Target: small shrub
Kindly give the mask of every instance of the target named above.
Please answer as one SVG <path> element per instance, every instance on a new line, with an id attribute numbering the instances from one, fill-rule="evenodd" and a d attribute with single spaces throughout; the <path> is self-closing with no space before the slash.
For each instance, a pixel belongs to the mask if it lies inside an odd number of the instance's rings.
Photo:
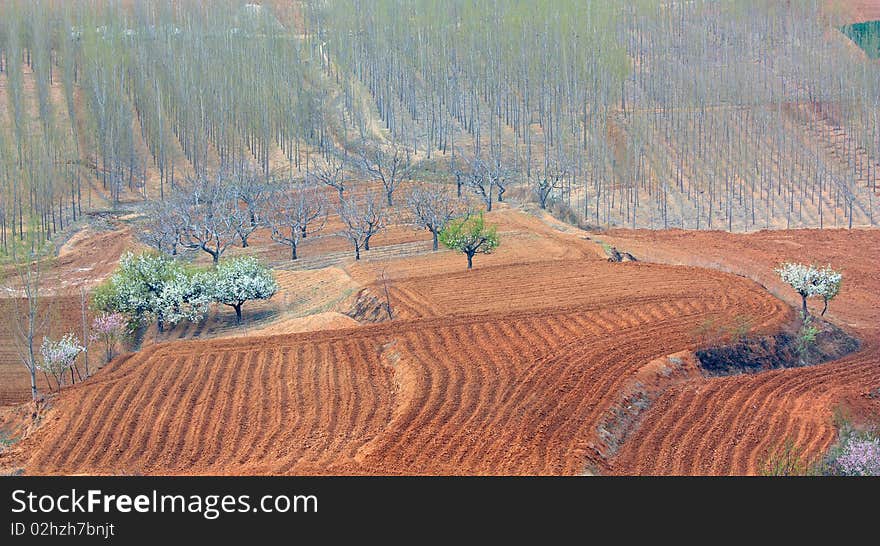
<path id="1" fill-rule="evenodd" d="M 792 438 L 787 438 L 784 442 L 770 453 L 761 465 L 760 474 L 764 476 L 798 476 L 817 475 L 821 474 L 821 464 L 807 457 L 801 448 L 797 447 Z"/>
<path id="2" fill-rule="evenodd" d="M 811 316 L 806 314 L 802 316 L 803 321 L 800 329 L 798 333 L 795 346 L 799 356 L 801 365 L 804 366 L 808 364 L 809 354 L 809 350 L 813 345 L 819 332 L 818 328 L 813 325 Z"/>

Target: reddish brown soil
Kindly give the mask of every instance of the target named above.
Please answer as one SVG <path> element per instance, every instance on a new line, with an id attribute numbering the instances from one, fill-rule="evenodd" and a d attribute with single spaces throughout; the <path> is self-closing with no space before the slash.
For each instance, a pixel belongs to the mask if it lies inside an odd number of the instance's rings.
<path id="1" fill-rule="evenodd" d="M 853 22 L 859 22 L 880 20 L 880 0 L 828 0 L 833 10 L 836 6 L 839 11 L 846 14 L 847 20 Z"/>
<path id="2" fill-rule="evenodd" d="M 506 210 L 491 213 L 505 242 L 495 255 L 477 257 L 475 270 L 464 271 L 464 257 L 451 252 L 404 254 L 346 262 L 341 269 L 280 273 L 290 290 L 283 306 L 325 308 L 330 292 L 365 286 L 377 295 L 379 271 L 388 274 L 395 321 L 347 328 L 348 319 L 332 314 L 285 325 L 281 320 L 261 326 L 264 334 L 322 327 L 307 333 L 162 343 L 112 363 L 87 383 L 72 387 L 55 399 L 40 428 L 0 456 L 0 471 L 22 468 L 30 474 L 578 474 L 588 471 L 624 474 L 756 474 L 767 452 L 790 437 L 811 456 L 821 453 L 835 438 L 832 413 L 842 403 L 862 417 L 877 408 L 872 392 L 880 392 L 878 271 L 871 259 L 880 251 L 880 232 L 872 230 L 779 231 L 740 235 L 712 232 L 611 231 L 590 236 L 634 253 L 642 262 L 615 264 L 602 259 L 601 248 L 577 232 L 559 233 L 538 219 Z M 711 379 L 701 377 L 687 353 L 702 342 L 700 326 L 709 320 L 724 324 L 748 316 L 754 332 L 773 332 L 792 319 L 792 297 L 775 279 L 771 268 L 786 258 L 844 267 L 845 286 L 829 313 L 831 319 L 862 339 L 864 349 L 839 361 L 813 367 Z M 651 393 L 652 404 L 610 442 L 600 432 L 614 412 L 641 390 Z M 687 373 L 669 379 L 667 354 L 687 361 Z M 297 288 L 304 283 L 326 283 L 300 303 Z"/>
<path id="3" fill-rule="evenodd" d="M 792 303 L 797 303 L 797 297 L 776 279 L 771 269 L 782 260 L 829 263 L 844 270 L 845 280 L 840 294 L 831 305 L 828 316 L 863 340 L 861 351 L 822 366 L 774 371 L 757 375 L 720 378 L 691 382 L 669 390 L 649 409 L 639 429 L 613 462 L 612 471 L 622 474 L 756 474 L 770 451 L 790 438 L 809 456 L 819 456 L 836 437 L 831 414 L 841 404 L 853 407 L 863 416 L 879 407 L 867 396 L 880 387 L 880 269 L 876 266 L 880 250 L 880 233 L 876 230 L 819 230 L 773 231 L 739 235 L 716 232 L 656 232 L 619 230 L 597 235 L 602 240 L 634 253 L 638 258 L 719 268 L 755 278 Z"/>
<path id="4" fill-rule="evenodd" d="M 0 466 L 22 465 L 28 473 L 180 473 L 577 474 L 602 463 L 597 454 L 596 423 L 619 397 L 619 392 L 647 362 L 695 344 L 695 327 L 708 316 L 752 315 L 757 330 L 774 330 L 790 317 L 789 308 L 747 279 L 701 269 L 641 264 L 610 264 L 597 258 L 529 266 L 516 265 L 480 268 L 467 274 L 424 276 L 405 286 L 413 303 L 408 319 L 353 329 L 259 338 L 180 342 L 156 345 L 106 368 L 88 383 L 64 392 L 41 429 L 0 458 Z M 458 297 L 447 310 L 440 298 Z"/>

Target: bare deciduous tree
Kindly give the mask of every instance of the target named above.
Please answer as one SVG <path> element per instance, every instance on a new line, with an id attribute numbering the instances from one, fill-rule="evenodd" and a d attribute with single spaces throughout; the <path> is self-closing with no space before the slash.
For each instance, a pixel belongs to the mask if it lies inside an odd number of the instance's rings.
<path id="1" fill-rule="evenodd" d="M 570 174 L 567 165 L 555 162 L 552 164 L 548 164 L 545 168 L 542 176 L 539 176 L 533 183 L 532 189 L 538 199 L 541 209 L 546 209 L 549 200 L 553 193 L 564 189 L 563 180 Z"/>
<path id="2" fill-rule="evenodd" d="M 439 248 L 438 239 L 439 234 L 449 221 L 462 213 L 462 204 L 447 187 L 435 184 L 421 184 L 413 188 L 407 198 L 407 205 L 413 216 L 413 223 L 427 229 L 432 235 L 432 247 L 435 252 Z"/>
<path id="3" fill-rule="evenodd" d="M 311 167 L 307 177 L 312 182 L 318 184 L 322 184 L 335 189 L 338 193 L 339 199 L 342 200 L 346 189 L 345 182 L 345 170 L 346 159 L 334 153 L 330 153 L 324 165 L 318 165 Z"/>
<path id="4" fill-rule="evenodd" d="M 320 190 L 316 185 L 306 182 L 295 182 L 286 187 L 280 188 L 273 194 L 267 215 L 267 220 L 272 232 L 271 236 L 274 241 L 289 246 L 291 250 L 291 259 L 296 261 L 298 244 L 311 233 L 319 231 L 324 227 L 327 215 L 325 200 Z"/>
<path id="5" fill-rule="evenodd" d="M 360 165 L 365 174 L 381 181 L 383 185 L 388 207 L 393 206 L 393 194 L 401 182 L 411 175 L 415 167 L 411 150 L 395 141 L 386 150 L 378 146 L 372 146 L 365 144 L 359 151 Z"/>
<path id="6" fill-rule="evenodd" d="M 183 225 L 183 218 L 181 214 L 181 208 L 183 204 L 179 195 L 164 201 L 153 201 L 146 204 L 145 209 L 145 218 L 141 225 L 138 235 L 139 240 L 151 247 L 161 252 L 176 256 L 180 244 Z"/>
<path id="7" fill-rule="evenodd" d="M 372 236 L 384 229 L 387 219 L 387 211 L 375 194 L 368 192 L 365 196 L 358 198 L 347 198 L 338 206 L 338 213 L 344 225 L 342 235 L 352 243 L 355 253 L 355 258 L 359 261 L 361 250 L 369 250 L 369 243 Z"/>
<path id="8" fill-rule="evenodd" d="M 30 376 L 32 400 L 36 403 L 38 396 L 36 374 L 39 368 L 35 343 L 38 332 L 43 331 L 49 321 L 49 314 L 42 303 L 42 275 L 48 252 L 47 246 L 40 246 L 35 241 L 13 241 L 10 246 L 12 262 L 21 296 L 9 298 L 11 310 L 10 319 L 13 324 L 14 347 L 21 363 L 26 367 Z"/>
<path id="9" fill-rule="evenodd" d="M 244 208 L 244 220 L 238 224 L 237 231 L 243 248 L 248 247 L 248 238 L 261 224 L 261 215 L 272 192 L 270 180 L 264 174 L 253 167 L 250 163 L 242 162 L 236 168 L 230 178 L 229 187 L 231 193 Z"/>
<path id="10" fill-rule="evenodd" d="M 236 196 L 225 183 L 223 174 L 219 173 L 213 178 L 202 176 L 190 179 L 182 197 L 177 204 L 177 212 L 181 219 L 181 233 L 180 242 L 182 246 L 192 249 L 199 249 L 210 255 L 215 265 L 219 262 L 220 257 L 239 235 L 240 227 L 246 220 L 239 207 Z"/>

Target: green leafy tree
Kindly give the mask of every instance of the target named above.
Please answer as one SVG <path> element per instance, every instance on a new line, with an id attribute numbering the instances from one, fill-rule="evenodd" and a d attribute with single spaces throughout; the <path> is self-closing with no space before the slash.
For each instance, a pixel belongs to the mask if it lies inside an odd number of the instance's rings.
<path id="1" fill-rule="evenodd" d="M 469 215 L 461 219 L 450 221 L 441 232 L 439 238 L 441 243 L 448 248 L 464 253 L 467 258 L 467 268 L 471 269 L 474 255 L 478 253 L 489 254 L 500 245 L 500 241 L 495 226 L 486 226 L 482 212 L 476 216 Z"/>

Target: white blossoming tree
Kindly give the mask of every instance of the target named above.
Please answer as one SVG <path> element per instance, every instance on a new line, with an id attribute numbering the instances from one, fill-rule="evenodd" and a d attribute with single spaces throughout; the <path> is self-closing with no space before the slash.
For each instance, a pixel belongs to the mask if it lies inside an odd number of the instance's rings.
<path id="1" fill-rule="evenodd" d="M 215 270 L 210 273 L 210 289 L 213 301 L 233 308 L 236 312 L 237 323 L 241 323 L 242 313 L 242 306 L 246 301 L 270 299 L 278 290 L 278 285 L 271 271 L 253 257 L 239 257 L 220 262 Z"/>
<path id="2" fill-rule="evenodd" d="M 176 264 L 170 275 L 166 280 L 157 298 L 155 313 L 161 326 L 170 325 L 172 327 L 182 320 L 196 321 L 201 320 L 206 312 L 211 301 L 211 273 L 182 267 Z"/>
<path id="3" fill-rule="evenodd" d="M 823 297 L 823 309 L 820 316 L 824 316 L 827 310 L 829 301 L 836 297 L 840 290 L 842 282 L 842 273 L 835 271 L 829 265 L 819 271 L 818 280 L 815 291 L 817 296 Z"/>
<path id="4" fill-rule="evenodd" d="M 813 265 L 808 265 L 797 263 L 785 262 L 775 270 L 782 280 L 791 286 L 802 297 L 802 314 L 805 319 L 810 316 L 807 305 L 807 299 L 811 297 L 822 297 L 824 301 L 823 316 L 827 310 L 828 302 L 838 294 L 842 281 L 842 274 L 832 269 L 830 265 L 820 269 Z"/>
<path id="5" fill-rule="evenodd" d="M 166 255 L 153 252 L 147 252 L 136 255 L 129 253 L 121 257 L 119 266 L 110 279 L 96 289 L 94 297 L 95 307 L 106 312 L 118 312 L 127 316 L 134 325 L 146 320 L 157 320 L 160 333 L 166 325 L 173 325 L 185 318 L 192 320 L 200 319 L 212 297 L 205 288 L 210 282 L 204 274 L 183 265 Z"/>
<path id="6" fill-rule="evenodd" d="M 68 333 L 56 342 L 44 336 L 40 349 L 41 358 L 37 365 L 38 369 L 47 375 L 48 384 L 48 373 L 54 377 L 59 391 L 64 386 L 64 374 L 72 369 L 77 356 L 87 349 L 80 345 L 78 340 L 74 334 Z M 73 377 L 71 370 L 71 378 Z"/>

